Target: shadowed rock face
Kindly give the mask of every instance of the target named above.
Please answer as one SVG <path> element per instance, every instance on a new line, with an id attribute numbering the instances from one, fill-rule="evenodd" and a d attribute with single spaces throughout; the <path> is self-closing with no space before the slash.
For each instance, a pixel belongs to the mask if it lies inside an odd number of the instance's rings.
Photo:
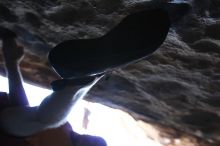
<path id="1" fill-rule="evenodd" d="M 196 137 L 195 140 L 189 140 L 189 143 L 196 143 L 199 145 L 218 145 L 220 139 L 219 135 L 220 121 L 219 113 L 220 105 L 220 3 L 218 0 L 191 0 L 193 10 L 171 28 L 168 37 L 161 47 L 151 56 L 147 59 L 114 71 L 108 80 L 102 80 L 90 93 L 87 99 L 92 101 L 97 102 L 116 108 L 122 109 L 133 115 L 136 119 L 151 123 L 160 129 L 162 133 L 173 138 L 177 138 L 184 136 L 190 139 Z M 57 44 L 65 40 L 74 39 L 95 38 L 103 35 L 122 20 L 128 13 L 148 7 L 152 7 L 151 3 L 156 1 L 114 0 L 93 0 L 83 1 L 77 0 L 73 2 L 63 0 L 49 1 L 40 0 L 36 1 L 14 0 L 1 0 L 0 5 L 0 25 L 9 27 L 19 35 L 18 42 L 25 47 L 26 56 L 21 64 L 25 79 L 34 83 L 47 87 L 52 80 L 59 78 L 51 69 L 47 61 L 47 54 L 49 50 Z M 1 73 L 4 73 L 2 56 L 0 56 Z M 157 3 L 152 6 L 159 5 L 160 4 Z"/>

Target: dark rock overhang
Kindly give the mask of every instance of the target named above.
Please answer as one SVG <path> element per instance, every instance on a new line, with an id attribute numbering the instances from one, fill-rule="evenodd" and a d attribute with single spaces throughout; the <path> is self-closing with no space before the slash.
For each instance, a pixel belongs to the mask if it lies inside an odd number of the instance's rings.
<path id="1" fill-rule="evenodd" d="M 87 100 L 101 103 L 114 108 L 119 108 L 133 115 L 137 120 L 141 120 L 165 127 L 167 126 L 200 138 L 206 141 L 214 143 L 219 143 L 218 131 L 220 118 L 219 116 L 220 78 L 220 22 L 220 2 L 217 0 L 191 0 L 193 10 L 171 28 L 167 38 L 163 45 L 149 58 L 123 68 L 114 71 L 108 80 L 101 81 L 90 93 Z M 74 39 L 95 38 L 103 35 L 118 23 L 129 13 L 137 10 L 154 7 L 167 0 L 148 1 L 110 0 L 89 0 L 85 1 L 79 0 L 73 2 L 67 1 L 46 1 L 42 0 L 36 1 L 14 0 L 16 1 L 1 0 L 0 5 L 0 25 L 9 28 L 18 34 L 18 43 L 25 48 L 25 56 L 24 60 L 21 64 L 22 72 L 26 81 L 46 87 L 50 89 L 50 82 L 59 78 L 50 66 L 47 60 L 48 51 L 57 44 L 65 40 Z M 0 53 L 0 72 L 4 74 L 2 55 Z"/>

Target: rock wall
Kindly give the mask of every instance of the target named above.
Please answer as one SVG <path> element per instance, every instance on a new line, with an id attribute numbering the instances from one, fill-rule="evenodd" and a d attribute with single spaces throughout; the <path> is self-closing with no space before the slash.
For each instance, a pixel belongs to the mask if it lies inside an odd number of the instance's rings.
<path id="1" fill-rule="evenodd" d="M 163 134 L 167 134 L 171 137 L 176 138 L 183 136 L 189 138 L 196 138 L 188 142 L 201 145 L 201 140 L 204 145 L 218 145 L 220 140 L 219 134 L 220 122 L 220 52 L 220 0 L 192 0 L 188 1 L 194 8 L 182 20 L 173 25 L 165 42 L 153 55 L 144 60 L 117 70 L 112 73 L 108 79 L 102 81 L 92 90 L 87 98 L 88 100 L 101 103 L 111 107 L 122 109 L 128 112 L 138 120 L 150 123 L 159 129 Z M 77 0 L 73 2 L 66 0 L 47 1 L 41 0 L 36 1 L 14 0 L 1 0 L 0 5 L 0 25 L 9 27 L 19 35 L 18 42 L 25 47 L 26 56 L 21 64 L 25 79 L 43 86 L 49 87 L 50 81 L 59 78 L 50 68 L 46 58 L 48 51 L 55 45 L 63 40 L 83 38 L 94 38 L 103 35 L 113 27 L 128 13 L 134 10 L 149 7 L 153 5 L 159 5 L 159 1 L 111 0 Z M 1 68 L 3 64 L 2 56 L 0 56 Z"/>

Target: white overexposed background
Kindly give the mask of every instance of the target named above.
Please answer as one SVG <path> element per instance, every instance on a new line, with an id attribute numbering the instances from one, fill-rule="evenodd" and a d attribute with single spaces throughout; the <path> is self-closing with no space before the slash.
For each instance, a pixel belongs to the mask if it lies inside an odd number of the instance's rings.
<path id="1" fill-rule="evenodd" d="M 103 105 L 97 103 L 93 103 L 82 100 L 76 104 L 71 112 L 68 117 L 68 120 L 72 126 L 75 131 L 81 134 L 89 134 L 103 137 L 106 141 L 109 146 L 163 146 L 157 142 L 152 140 L 147 137 L 143 129 L 142 129 L 137 125 L 135 120 L 130 116 L 119 110 L 113 109 Z M 51 90 L 45 89 L 25 83 L 24 82 L 24 87 L 29 100 L 30 106 L 38 106 L 44 98 L 53 92 Z M 0 76 L 0 91 L 8 92 L 8 83 L 7 78 Z M 83 124 L 84 114 L 85 108 L 90 111 L 88 118 L 89 121 L 86 130 Z"/>

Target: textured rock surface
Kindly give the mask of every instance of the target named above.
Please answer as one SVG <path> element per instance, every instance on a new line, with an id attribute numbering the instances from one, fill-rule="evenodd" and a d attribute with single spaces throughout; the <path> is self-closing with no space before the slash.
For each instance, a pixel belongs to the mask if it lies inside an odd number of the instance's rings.
<path id="1" fill-rule="evenodd" d="M 220 0 L 190 0 L 193 10 L 183 19 L 170 29 L 169 35 L 163 45 L 149 58 L 138 63 L 127 66 L 112 73 L 109 79 L 101 81 L 89 95 L 87 99 L 113 107 L 122 109 L 128 112 L 138 120 L 151 123 L 158 128 L 165 137 L 180 138 L 195 145 L 218 145 L 220 140 L 219 134 L 220 122 L 220 36 Z M 58 43 L 64 40 L 82 38 L 92 38 L 100 36 L 104 34 L 114 26 L 129 12 L 149 6 L 150 1 L 130 0 L 77 0 L 73 2 L 66 0 L 49 1 L 40 0 L 36 1 L 14 0 L 1 0 L 0 5 L 0 24 L 9 27 L 19 35 L 19 43 L 25 47 L 26 56 L 22 65 L 22 70 L 26 80 L 48 87 L 50 81 L 58 78 L 48 66 L 46 57 L 49 50 Z M 3 66 L 2 61 L 2 57 L 0 57 L 1 66 Z M 4 72 L 2 68 L 0 72 Z"/>

